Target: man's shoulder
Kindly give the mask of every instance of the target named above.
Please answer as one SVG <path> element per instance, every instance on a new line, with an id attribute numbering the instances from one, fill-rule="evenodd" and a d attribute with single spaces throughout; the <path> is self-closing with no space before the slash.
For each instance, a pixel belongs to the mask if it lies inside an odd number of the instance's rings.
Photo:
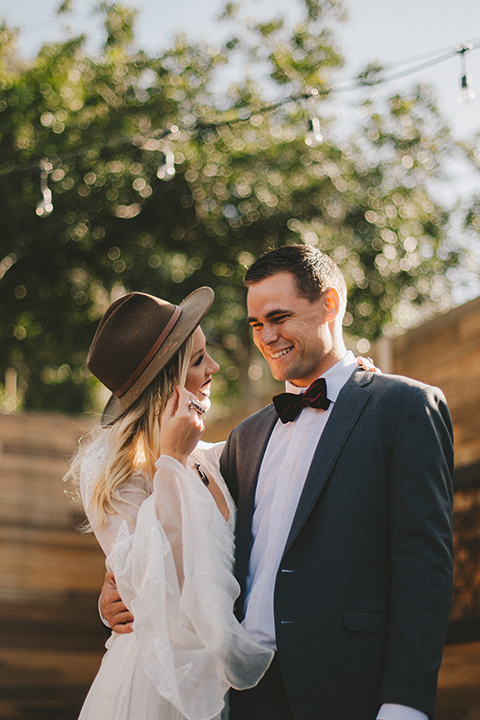
<path id="1" fill-rule="evenodd" d="M 235 429 L 244 430 L 250 429 L 255 427 L 259 424 L 263 424 L 267 420 L 273 416 L 272 414 L 275 414 L 273 403 L 270 403 L 265 406 L 259 410 L 251 414 L 239 423 Z"/>
<path id="2" fill-rule="evenodd" d="M 238 424 L 230 433 L 220 460 L 221 471 L 235 499 L 237 497 L 233 484 L 233 477 L 247 457 L 261 444 L 266 441 L 276 421 L 277 416 L 272 403 L 250 415 Z"/>
<path id="3" fill-rule="evenodd" d="M 358 371 L 352 375 L 351 381 L 365 388 L 374 395 L 383 396 L 410 398 L 417 396 L 435 397 L 441 401 L 445 401 L 445 397 L 443 392 L 440 388 L 417 379 L 402 375 L 386 373 L 377 373 Z"/>
<path id="4" fill-rule="evenodd" d="M 272 428 L 277 418 L 273 403 L 269 404 L 248 416 L 236 425 L 230 433 L 229 438 L 229 443 L 240 441 L 243 443 L 248 439 L 264 433 L 266 427 Z"/>

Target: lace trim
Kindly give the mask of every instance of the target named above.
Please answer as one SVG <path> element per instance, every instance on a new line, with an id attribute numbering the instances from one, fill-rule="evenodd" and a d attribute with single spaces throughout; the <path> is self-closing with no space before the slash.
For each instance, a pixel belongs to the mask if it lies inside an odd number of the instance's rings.
<path id="1" fill-rule="evenodd" d="M 125 571 L 121 573 L 122 581 L 129 589 L 132 592 L 134 592 L 134 588 L 130 579 L 130 570 L 129 555 L 131 551 L 131 541 L 132 535 L 127 520 L 123 520 L 119 528 L 116 539 L 113 544 L 107 560 L 107 566 L 113 573 L 118 573 L 117 567 L 123 567 Z"/>
<path id="2" fill-rule="evenodd" d="M 174 594 L 174 588 L 168 580 L 165 574 L 165 559 L 168 556 L 173 556 L 172 550 L 170 545 L 163 541 L 156 525 L 150 529 L 152 547 L 161 547 L 163 556 L 161 559 L 158 554 L 151 554 L 145 574 L 145 580 L 150 580 L 153 584 L 164 588 L 166 593 L 170 595 Z"/>
<path id="3" fill-rule="evenodd" d="M 189 663 L 179 666 L 175 666 L 174 657 L 171 647 L 162 642 L 158 639 L 154 639 L 154 645 L 156 656 L 158 661 L 157 668 L 157 683 L 162 689 L 162 694 L 172 703 L 178 705 L 180 702 L 179 686 L 193 668 L 193 663 Z"/>
<path id="4" fill-rule="evenodd" d="M 83 489 L 83 501 L 86 510 L 91 507 L 93 492 L 96 480 L 101 470 L 102 466 L 105 466 L 108 455 L 107 447 L 103 444 L 96 444 L 90 450 L 82 462 L 81 467 L 81 473 Z"/>

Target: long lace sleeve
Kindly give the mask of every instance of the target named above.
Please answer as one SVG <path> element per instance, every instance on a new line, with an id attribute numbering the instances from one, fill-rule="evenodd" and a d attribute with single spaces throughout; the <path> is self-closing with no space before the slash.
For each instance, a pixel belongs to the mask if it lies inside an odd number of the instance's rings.
<path id="1" fill-rule="evenodd" d="M 149 495 L 148 480 L 143 472 L 136 473 L 122 487 L 118 499 L 123 515 L 119 513 L 114 513 L 109 516 L 109 522 L 104 525 L 100 524 L 95 516 L 92 504 L 93 491 L 96 480 L 106 464 L 108 457 L 108 446 L 103 443 L 97 443 L 90 448 L 82 463 L 80 473 L 80 491 L 85 512 L 96 538 L 107 558 L 118 541 L 126 538 L 133 534 L 135 530 L 138 510 Z"/>
<path id="2" fill-rule="evenodd" d="M 130 532 L 120 523 L 115 541 L 111 543 L 106 566 L 114 573 L 121 596 L 134 615 L 134 632 L 141 652 L 144 669 L 159 694 L 171 703 L 188 720 L 208 720 L 217 716 L 223 707 L 225 694 L 231 686 L 241 689 L 255 685 L 268 667 L 273 653 L 255 644 L 234 617 L 233 605 L 239 589 L 232 573 L 234 541 L 232 532 L 219 511 L 210 493 L 191 468 L 187 469 L 171 457 L 161 456 L 157 462 L 152 494 L 141 502 L 135 520 L 134 531 Z M 106 533 L 102 539 L 107 548 Z"/>

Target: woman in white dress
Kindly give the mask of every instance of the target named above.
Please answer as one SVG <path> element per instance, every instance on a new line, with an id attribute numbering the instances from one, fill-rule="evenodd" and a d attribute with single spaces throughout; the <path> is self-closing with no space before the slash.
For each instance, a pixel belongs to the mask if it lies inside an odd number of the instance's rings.
<path id="1" fill-rule="evenodd" d="M 271 663 L 272 653 L 256 644 L 235 619 L 232 607 L 240 589 L 232 573 L 234 544 L 233 535 L 235 507 L 217 467 L 222 446 L 198 443 L 204 429 L 203 414 L 208 407 L 210 379 L 219 367 L 206 351 L 205 338 L 199 325 L 213 301 L 213 290 L 201 287 L 176 306 L 144 293 L 131 293 L 114 302 L 106 311 L 95 334 L 86 363 L 90 370 L 112 393 L 98 427 L 74 459 L 68 477 L 77 479 L 88 522 L 105 554 L 107 571 L 113 572 L 121 598 L 135 618 L 134 633 L 111 635 L 103 661 L 83 706 L 79 720 L 209 720 L 220 717 L 227 689 L 253 687 Z"/>

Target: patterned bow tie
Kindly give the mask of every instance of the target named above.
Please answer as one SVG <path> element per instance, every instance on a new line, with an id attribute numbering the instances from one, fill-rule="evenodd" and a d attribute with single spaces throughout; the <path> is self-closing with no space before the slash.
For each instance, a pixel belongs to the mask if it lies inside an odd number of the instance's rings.
<path id="1" fill-rule="evenodd" d="M 331 401 L 327 397 L 326 382 L 324 378 L 320 378 L 312 383 L 303 394 L 282 393 L 273 397 L 273 404 L 283 424 L 294 421 L 304 407 L 320 408 L 326 410 L 329 406 Z"/>

